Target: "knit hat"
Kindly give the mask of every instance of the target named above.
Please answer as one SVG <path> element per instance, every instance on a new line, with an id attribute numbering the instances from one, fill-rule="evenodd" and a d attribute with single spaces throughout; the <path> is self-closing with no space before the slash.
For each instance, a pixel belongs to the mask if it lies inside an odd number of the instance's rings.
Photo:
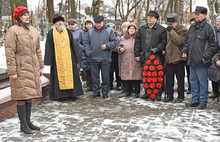
<path id="1" fill-rule="evenodd" d="M 94 20 L 93 19 L 88 17 L 88 18 L 85 19 L 84 24 L 86 24 L 87 22 L 91 22 L 94 26 Z"/>
<path id="2" fill-rule="evenodd" d="M 54 24 L 59 21 L 63 21 L 64 23 L 64 18 L 59 14 L 55 14 L 53 18 L 53 24 Z"/>
<path id="3" fill-rule="evenodd" d="M 125 22 L 123 23 L 122 23 L 121 28 L 122 30 L 125 26 L 126 28 L 129 24 L 129 22 Z"/>
<path id="4" fill-rule="evenodd" d="M 22 12 L 24 15 L 23 11 L 27 11 L 24 13 L 29 13 L 28 9 L 26 7 L 22 6 L 18 6 L 18 7 L 14 9 L 14 11 L 13 16 L 16 21 L 20 15 L 21 17 Z"/>
<path id="5" fill-rule="evenodd" d="M 220 16 L 218 16 L 217 18 L 216 16 L 216 21 L 220 21 Z"/>

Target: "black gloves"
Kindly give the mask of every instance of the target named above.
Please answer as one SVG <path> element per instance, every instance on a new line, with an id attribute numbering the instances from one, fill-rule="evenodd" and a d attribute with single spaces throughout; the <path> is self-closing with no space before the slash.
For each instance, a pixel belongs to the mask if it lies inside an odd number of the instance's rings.
<path id="1" fill-rule="evenodd" d="M 149 51 L 153 54 L 154 54 L 158 52 L 158 49 L 157 48 L 153 48 Z"/>
<path id="2" fill-rule="evenodd" d="M 169 25 L 166 29 L 168 29 L 166 30 L 170 32 L 173 28 L 170 26 Z"/>

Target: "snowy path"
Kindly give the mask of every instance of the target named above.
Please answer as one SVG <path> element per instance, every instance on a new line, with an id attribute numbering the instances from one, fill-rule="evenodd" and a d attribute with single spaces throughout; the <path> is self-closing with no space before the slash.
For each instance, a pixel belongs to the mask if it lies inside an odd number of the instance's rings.
<path id="1" fill-rule="evenodd" d="M 111 91 L 111 100 L 104 100 L 101 98 L 89 99 L 87 95 L 75 101 L 56 102 L 47 100 L 33 108 L 33 113 L 32 117 L 35 123 L 40 126 L 42 130 L 31 135 L 25 135 L 19 131 L 19 122 L 16 116 L 0 123 L 0 141 L 6 142 L 11 141 L 24 141 L 26 142 L 31 141 L 56 142 L 60 141 L 65 142 L 146 142 L 153 142 L 157 141 L 164 142 L 220 142 L 220 114 L 217 110 L 219 104 L 215 101 L 209 103 L 208 109 L 204 110 L 201 110 L 185 108 L 183 103 L 178 104 L 174 103 L 169 103 L 146 101 L 138 98 L 138 99 L 132 97 L 128 98 L 118 98 L 119 92 Z M 186 100 L 189 100 L 190 95 L 188 95 Z"/>

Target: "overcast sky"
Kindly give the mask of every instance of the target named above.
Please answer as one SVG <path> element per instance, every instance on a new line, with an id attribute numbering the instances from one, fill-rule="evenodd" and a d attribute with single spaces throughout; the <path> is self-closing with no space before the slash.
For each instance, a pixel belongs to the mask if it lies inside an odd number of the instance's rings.
<path id="1" fill-rule="evenodd" d="M 43 0 L 27 0 L 28 4 L 28 8 L 31 10 L 37 9 L 37 7 L 40 1 L 41 4 Z M 193 10 L 194 10 L 196 6 L 201 6 L 208 7 L 207 4 L 207 0 L 196 0 L 195 6 L 194 4 L 193 6 Z M 81 4 L 86 4 L 84 3 L 88 4 L 92 4 L 92 0 L 81 0 Z M 112 0 L 104 0 L 104 3 L 107 4 L 112 4 Z M 55 6 L 62 0 L 54 0 L 54 4 Z"/>

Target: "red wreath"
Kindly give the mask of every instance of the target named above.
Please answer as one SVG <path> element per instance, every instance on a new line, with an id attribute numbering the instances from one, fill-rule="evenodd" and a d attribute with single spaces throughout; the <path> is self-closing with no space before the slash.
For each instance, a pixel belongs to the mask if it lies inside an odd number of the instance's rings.
<path id="1" fill-rule="evenodd" d="M 143 85 L 145 89 L 146 94 L 149 95 L 152 100 L 155 100 L 157 94 L 161 91 L 163 84 L 163 76 L 164 74 L 163 70 L 163 66 L 159 58 L 155 55 L 153 55 L 149 54 L 148 58 L 147 58 L 143 67 L 142 78 Z"/>

